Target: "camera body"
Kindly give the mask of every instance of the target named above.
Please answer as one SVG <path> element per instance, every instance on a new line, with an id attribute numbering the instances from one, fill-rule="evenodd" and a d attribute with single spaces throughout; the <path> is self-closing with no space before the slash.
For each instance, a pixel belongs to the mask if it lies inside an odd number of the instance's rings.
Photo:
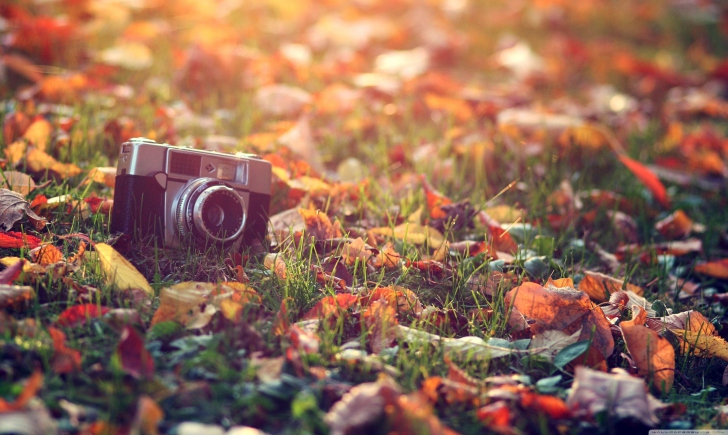
<path id="1" fill-rule="evenodd" d="M 193 244 L 203 247 L 213 244 L 222 245 L 224 249 L 237 249 L 243 244 L 248 245 L 257 240 L 263 241 L 266 237 L 271 191 L 271 164 L 252 154 L 227 154 L 161 144 L 145 138 L 134 138 L 122 144 L 119 155 L 110 231 L 145 237 L 152 235 L 163 241 L 165 246 L 172 247 Z"/>

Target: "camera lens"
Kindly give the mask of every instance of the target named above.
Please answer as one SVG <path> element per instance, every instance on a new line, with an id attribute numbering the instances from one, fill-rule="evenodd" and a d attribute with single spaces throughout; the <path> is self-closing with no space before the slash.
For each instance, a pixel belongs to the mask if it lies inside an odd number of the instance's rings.
<path id="1" fill-rule="evenodd" d="M 242 234 L 247 216 L 247 208 L 244 200 L 239 193 L 225 184 L 217 180 L 203 178 L 194 180 L 187 185 L 182 191 L 179 198 L 177 210 L 177 225 L 181 236 L 193 235 L 200 243 L 211 239 L 220 242 L 234 241 Z"/>

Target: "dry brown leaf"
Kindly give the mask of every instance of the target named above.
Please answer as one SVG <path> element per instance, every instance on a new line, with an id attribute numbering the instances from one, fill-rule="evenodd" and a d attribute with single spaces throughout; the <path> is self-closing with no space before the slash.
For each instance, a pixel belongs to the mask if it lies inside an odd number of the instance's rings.
<path id="1" fill-rule="evenodd" d="M 191 282 L 182 282 L 169 287 L 163 288 L 160 292 L 160 304 L 151 321 L 152 325 L 166 321 L 174 321 L 186 326 L 196 323 L 196 320 L 201 317 L 217 286 L 211 283 Z"/>
<path id="2" fill-rule="evenodd" d="M 529 349 L 533 350 L 534 354 L 542 356 L 550 361 L 553 361 L 556 355 L 565 347 L 577 342 L 581 333 L 581 329 L 569 335 L 561 331 L 554 330 L 550 330 L 534 335 L 529 345 Z"/>
<path id="3" fill-rule="evenodd" d="M 591 338 L 593 328 L 593 348 L 606 358 L 613 353 L 614 345 L 609 322 L 602 311 L 594 304 L 584 292 L 577 291 L 571 288 L 545 288 L 538 284 L 529 282 L 522 285 L 506 293 L 506 304 L 515 306 L 522 315 L 536 322 L 530 326 L 533 332 L 538 333 L 549 330 L 558 330 L 570 335 L 581 328 L 580 340 L 586 340 Z"/>
<path id="4" fill-rule="evenodd" d="M 9 231 L 16 222 L 22 218 L 25 213 L 31 218 L 45 223 L 45 219 L 35 214 L 30 208 L 29 204 L 21 194 L 0 187 L 0 231 Z"/>
<path id="5" fill-rule="evenodd" d="M 396 310 L 384 300 L 377 300 L 369 305 L 366 310 L 362 313 L 362 318 L 368 330 L 369 342 L 373 352 L 378 354 L 384 349 L 390 347 L 397 337 L 397 330 L 396 328 L 398 324 Z"/>
<path id="6" fill-rule="evenodd" d="M 659 421 L 654 412 L 664 405 L 656 399 L 648 394 L 644 380 L 632 376 L 620 369 L 613 369 L 610 374 L 597 371 L 584 367 L 576 367 L 574 381 L 567 400 L 567 405 L 573 409 L 577 415 L 592 416 L 604 411 L 617 418 L 634 417 L 648 426 L 655 426 Z"/>
<path id="7" fill-rule="evenodd" d="M 375 383 L 363 383 L 354 387 L 342 397 L 339 401 L 334 404 L 324 418 L 331 431 L 331 435 L 343 435 L 354 433 L 357 429 L 361 429 L 379 420 L 384 411 L 385 401 L 381 393 L 384 386 L 380 381 Z"/>
<path id="8" fill-rule="evenodd" d="M 373 253 L 370 246 L 369 248 L 360 236 L 358 238 L 350 242 L 344 243 L 341 250 L 341 255 L 347 265 L 352 266 L 358 261 L 364 264 L 372 257 Z"/>
<path id="9" fill-rule="evenodd" d="M 17 171 L 8 171 L 0 174 L 0 186 L 19 193 L 24 196 L 27 195 L 37 187 L 33 179 L 27 174 Z"/>
<path id="10" fill-rule="evenodd" d="M 326 214 L 319 210 L 313 210 L 300 208 L 299 212 L 304 219 L 306 230 L 309 236 L 316 240 L 323 240 L 340 237 L 342 235 L 338 221 L 334 225 Z"/>
<path id="11" fill-rule="evenodd" d="M 629 321 L 623 321 L 619 325 L 629 352 L 638 369 L 638 375 L 643 376 L 649 376 L 653 385 L 663 393 L 669 392 L 674 381 L 675 353 L 674 349 L 667 339 L 659 336 L 657 332 L 644 326 L 647 319 L 647 312 L 638 306 L 633 306 L 633 319 Z"/>
<path id="12" fill-rule="evenodd" d="M 110 245 L 103 243 L 97 243 L 95 247 L 102 269 L 106 276 L 107 284 L 115 286 L 119 290 L 139 288 L 145 291 L 152 296 L 154 292 L 146 279 L 133 265 Z"/>

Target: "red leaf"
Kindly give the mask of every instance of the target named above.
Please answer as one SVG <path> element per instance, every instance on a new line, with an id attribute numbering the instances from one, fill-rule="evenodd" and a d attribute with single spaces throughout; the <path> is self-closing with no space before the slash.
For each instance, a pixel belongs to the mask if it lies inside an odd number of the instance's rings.
<path id="1" fill-rule="evenodd" d="M 151 378 L 154 374 L 154 362 L 152 356 L 145 348 L 143 339 L 135 329 L 127 325 L 122 331 L 120 341 L 117 347 L 117 352 L 121 361 L 122 369 L 127 373 L 136 378 L 142 377 Z"/>
<path id="2" fill-rule="evenodd" d="M 64 374 L 79 370 L 81 366 L 81 355 L 79 351 L 67 347 L 65 343 L 66 337 L 62 331 L 51 326 L 48 331 L 53 341 L 54 353 L 51 363 L 52 369 L 59 374 Z"/>
<path id="3" fill-rule="evenodd" d="M 63 311 L 56 322 L 57 326 L 68 327 L 83 325 L 89 319 L 99 317 L 107 313 L 110 309 L 107 307 L 101 307 L 95 304 L 83 304 L 71 307 Z"/>
<path id="4" fill-rule="evenodd" d="M 648 168 L 639 162 L 630 158 L 623 154 L 619 154 L 618 158 L 652 193 L 657 201 L 663 206 L 667 208 L 670 203 L 665 187 L 656 175 Z"/>
<path id="5" fill-rule="evenodd" d="M 41 240 L 34 236 L 22 233 L 23 232 L 8 231 L 10 232 L 0 232 L 0 248 L 18 248 L 27 247 L 31 249 L 40 246 Z"/>

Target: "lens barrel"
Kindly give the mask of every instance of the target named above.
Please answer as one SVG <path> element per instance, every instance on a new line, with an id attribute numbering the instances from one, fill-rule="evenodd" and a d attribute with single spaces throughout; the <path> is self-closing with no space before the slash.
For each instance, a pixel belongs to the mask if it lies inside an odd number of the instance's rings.
<path id="1" fill-rule="evenodd" d="M 247 216 L 247 207 L 245 201 L 239 193 L 221 181 L 208 178 L 200 178 L 192 181 L 181 190 L 176 209 L 176 225 L 181 237 L 193 236 L 198 242 L 203 243 L 210 240 L 217 242 L 226 242 L 233 241 L 240 237 L 243 231 Z"/>

